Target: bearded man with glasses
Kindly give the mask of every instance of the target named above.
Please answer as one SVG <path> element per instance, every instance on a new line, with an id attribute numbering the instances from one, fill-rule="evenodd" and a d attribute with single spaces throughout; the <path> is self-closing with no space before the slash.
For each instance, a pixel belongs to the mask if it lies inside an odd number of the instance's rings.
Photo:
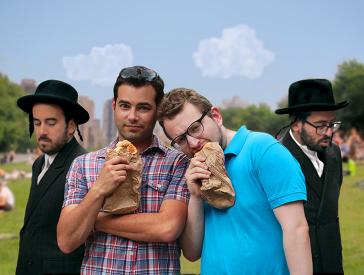
<path id="1" fill-rule="evenodd" d="M 298 81 L 290 85 L 289 90 L 288 107 L 276 110 L 276 114 L 289 114 L 291 121 L 289 125 L 282 128 L 290 128 L 281 138 L 281 141 L 299 162 L 306 179 L 307 195 L 307 201 L 304 205 L 305 215 L 309 225 L 314 273 L 343 273 L 342 256 L 342 250 L 338 212 L 338 205 L 340 189 L 343 180 L 341 154 L 338 146 L 332 142 L 333 134 L 340 128 L 341 122 L 336 120 L 335 111 L 349 105 L 346 101 L 335 104 L 331 83 L 325 79 L 308 79 Z"/>
<path id="2" fill-rule="evenodd" d="M 187 205 L 188 191 L 184 175 L 189 160 L 175 149 L 165 147 L 153 133 L 157 118 L 157 109 L 164 95 L 164 82 L 154 70 L 139 65 L 122 69 L 115 82 L 112 106 L 116 126 L 118 130 L 118 137 L 107 147 L 76 159 L 72 165 L 67 178 L 63 208 L 58 225 L 58 244 L 63 252 L 69 253 L 85 241 L 85 254 L 81 269 L 81 274 L 180 274 L 180 248 L 177 240 L 183 229 L 187 215 Z M 120 140 L 127 140 L 134 144 L 140 155 L 143 165 L 140 193 L 141 199 L 138 209 L 130 214 L 118 215 L 101 213 L 103 202 L 118 186 L 124 183 L 127 175 L 132 169 L 128 162 L 120 156 L 105 161 L 108 149 L 113 149 Z"/>
<path id="3" fill-rule="evenodd" d="M 306 190 L 303 175 L 298 163 L 283 145 L 268 134 L 250 131 L 243 125 L 237 132 L 224 127 L 222 116 L 218 107 L 212 105 L 207 99 L 191 89 L 177 88 L 167 93 L 160 106 L 158 119 L 172 145 L 187 155 L 191 160 L 185 176 L 191 196 L 188 205 L 188 217 L 180 242 L 184 256 L 191 261 L 201 258 L 201 274 L 312 274 L 312 266 L 307 222 L 304 214 L 303 203 L 306 199 Z M 210 178 L 210 173 L 203 157 L 193 156 L 208 142 L 218 142 L 224 151 L 226 169 L 236 194 L 234 206 L 223 210 L 214 208 L 201 199 L 201 180 Z"/>

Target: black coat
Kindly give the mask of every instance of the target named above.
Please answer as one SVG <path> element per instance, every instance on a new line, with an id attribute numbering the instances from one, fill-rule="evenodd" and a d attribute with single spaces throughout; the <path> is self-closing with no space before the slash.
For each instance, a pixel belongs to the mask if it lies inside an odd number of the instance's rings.
<path id="1" fill-rule="evenodd" d="M 64 193 L 65 179 L 70 166 L 73 160 L 78 156 L 87 152 L 78 144 L 74 137 L 70 142 L 63 147 L 43 177 L 38 185 L 37 180 L 42 168 L 44 161 L 44 156 L 39 157 L 34 163 L 32 169 L 32 179 L 29 197 L 25 213 L 24 224 L 20 232 L 19 254 L 17 263 L 16 274 L 21 275 L 52 273 L 79 273 L 81 264 L 83 257 L 83 246 L 69 254 L 63 254 L 57 246 L 56 229 L 64 198 Z"/>
<path id="2" fill-rule="evenodd" d="M 338 205 L 339 195 L 343 177 L 342 172 L 342 163 L 340 149 L 334 142 L 330 147 L 326 148 L 320 157 L 324 164 L 324 170 L 321 179 L 312 163 L 292 138 L 288 132 L 283 138 L 282 142 L 299 162 L 306 181 L 307 197 L 307 201 L 304 205 L 305 215 L 309 225 L 309 230 L 313 262 L 314 272 L 319 273 L 343 273 L 342 258 L 342 249 L 338 213 Z"/>

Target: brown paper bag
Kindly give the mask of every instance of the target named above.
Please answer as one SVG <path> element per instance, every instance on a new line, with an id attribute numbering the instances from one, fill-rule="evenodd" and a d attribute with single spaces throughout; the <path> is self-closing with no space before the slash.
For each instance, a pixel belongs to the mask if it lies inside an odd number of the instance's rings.
<path id="1" fill-rule="evenodd" d="M 141 174 L 142 168 L 142 161 L 140 156 L 137 150 L 133 144 L 126 140 L 118 142 L 114 150 L 109 150 L 107 153 L 106 160 L 113 158 L 113 157 L 120 156 L 129 161 L 129 164 L 136 170 L 128 170 L 126 180 L 118 186 L 111 196 L 107 197 L 104 202 L 103 207 L 103 211 L 114 214 L 125 214 L 134 212 L 139 207 L 140 199 Z"/>
<path id="2" fill-rule="evenodd" d="M 233 206 L 235 202 L 235 192 L 231 182 L 227 175 L 225 167 L 225 161 L 224 154 L 222 149 L 217 142 L 207 142 L 204 146 L 200 151 L 195 154 L 195 156 L 201 155 L 207 158 L 205 162 L 211 174 L 210 178 L 202 180 L 201 192 L 202 198 L 208 202 L 212 206 L 216 208 L 221 209 L 227 208 Z"/>

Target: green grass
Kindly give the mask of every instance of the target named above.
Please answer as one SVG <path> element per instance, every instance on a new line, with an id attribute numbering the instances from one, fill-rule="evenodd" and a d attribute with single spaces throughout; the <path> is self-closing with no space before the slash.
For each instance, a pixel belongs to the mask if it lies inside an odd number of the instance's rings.
<path id="1" fill-rule="evenodd" d="M 357 171 L 357 175 L 345 177 L 341 192 L 340 201 L 340 210 L 341 230 L 343 246 L 344 268 L 346 274 L 355 275 L 364 274 L 364 189 L 358 188 L 357 183 L 364 180 L 364 164 L 358 166 Z M 29 191 L 30 183 L 30 179 L 14 180 L 9 183 L 9 187 L 13 191 L 16 198 L 16 206 L 12 211 L 0 213 L 0 235 L 5 234 L 10 238 L 5 240 L 0 240 L 0 274 L 5 275 L 14 274 L 17 259 L 18 249 L 18 234 L 23 222 L 24 213 Z M 181 257 L 181 264 L 182 268 L 181 273 L 190 274 L 199 274 L 199 262 L 192 263 Z M 30 171 L 30 166 L 25 163 L 16 164 L 1 166 L 0 168 L 10 171 L 15 168 Z"/>
<path id="2" fill-rule="evenodd" d="M 364 189 L 361 189 L 357 186 L 359 181 L 364 182 L 364 164 L 357 166 L 357 172 L 356 176 L 346 176 L 341 190 L 339 210 L 339 214 L 341 226 L 341 234 L 343 246 L 344 269 L 346 274 L 350 274 L 354 275 L 364 274 Z"/>
<path id="3" fill-rule="evenodd" d="M 14 194 L 15 198 L 15 206 L 13 210 L 8 212 L 0 212 L 0 235 L 7 238 L 4 240 L 0 240 L 0 273 L 4 275 L 11 274 L 15 274 L 15 270 L 18 253 L 18 235 L 23 222 L 25 208 L 28 197 L 30 185 L 30 179 L 22 179 L 8 182 L 8 186 Z M 15 164 L 10 164 L 2 165 L 0 168 L 10 173 L 14 169 L 22 170 L 27 172 L 31 172 L 31 166 L 26 163 L 19 163 Z"/>

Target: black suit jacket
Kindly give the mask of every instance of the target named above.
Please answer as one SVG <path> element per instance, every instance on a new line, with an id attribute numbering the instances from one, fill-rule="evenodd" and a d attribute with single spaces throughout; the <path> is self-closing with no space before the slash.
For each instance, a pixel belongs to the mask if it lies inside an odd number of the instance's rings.
<path id="1" fill-rule="evenodd" d="M 19 251 L 16 274 L 21 275 L 52 273 L 79 273 L 81 264 L 83 257 L 83 246 L 69 254 L 63 254 L 57 246 L 56 229 L 64 198 L 64 193 L 65 179 L 70 166 L 73 160 L 78 156 L 87 152 L 78 144 L 74 137 L 70 142 L 63 147 L 43 177 L 38 185 L 37 180 L 42 168 L 44 161 L 44 155 L 39 157 L 34 163 L 32 169 L 32 179 L 29 197 L 25 213 L 24 224 L 20 232 L 20 238 Z"/>
<path id="2" fill-rule="evenodd" d="M 312 163 L 292 138 L 288 131 L 281 141 L 299 162 L 306 181 L 307 197 L 307 201 L 304 205 L 305 215 L 309 225 L 309 229 L 314 271 L 316 273 L 343 273 L 342 258 L 342 249 L 338 213 L 338 205 L 339 195 L 343 177 L 342 172 L 342 163 L 340 150 L 337 145 L 333 143 L 332 145 L 325 149 L 321 157 L 324 164 L 324 170 L 321 179 Z"/>

